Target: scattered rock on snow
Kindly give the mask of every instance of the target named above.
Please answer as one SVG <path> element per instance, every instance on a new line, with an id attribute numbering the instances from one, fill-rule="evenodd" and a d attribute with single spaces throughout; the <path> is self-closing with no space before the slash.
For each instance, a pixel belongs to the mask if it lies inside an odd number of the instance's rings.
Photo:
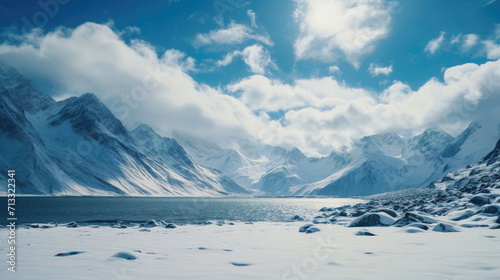
<path id="1" fill-rule="evenodd" d="M 427 230 L 430 228 L 426 225 L 421 223 L 413 223 L 406 226 L 409 227 L 413 227 L 418 228 L 423 230 Z"/>
<path id="2" fill-rule="evenodd" d="M 355 227 L 376 226 L 389 226 L 393 225 L 395 221 L 392 217 L 385 213 L 381 212 L 379 213 L 367 213 L 357 218 L 351 222 L 348 226 L 349 227 Z"/>
<path id="3" fill-rule="evenodd" d="M 125 252 L 119 252 L 115 254 L 111 257 L 126 259 L 124 260 L 135 260 L 138 258 L 132 254 Z"/>
<path id="4" fill-rule="evenodd" d="M 307 228 L 305 232 L 307 234 L 318 232 L 320 231 L 320 229 L 316 227 L 312 226 L 312 227 Z"/>
<path id="5" fill-rule="evenodd" d="M 403 217 L 397 220 L 394 225 L 397 227 L 405 226 L 412 223 L 434 223 L 437 221 L 436 220 L 430 217 L 411 212 L 406 212 L 403 216 Z"/>
<path id="6" fill-rule="evenodd" d="M 484 206 L 480 211 L 480 212 L 488 214 L 499 214 L 500 212 L 500 205 L 490 205 L 488 206 Z"/>
<path id="7" fill-rule="evenodd" d="M 311 224 L 306 224 L 304 225 L 299 228 L 299 232 L 304 232 L 309 228 L 315 225 Z"/>
<path id="8" fill-rule="evenodd" d="M 471 203 L 478 206 L 482 206 L 486 204 L 490 204 L 491 202 L 489 197 L 485 195 L 475 195 L 468 201 Z"/>
<path id="9" fill-rule="evenodd" d="M 305 220 L 301 217 L 297 215 L 296 215 L 292 218 L 290 219 L 293 221 L 302 221 Z"/>
<path id="10" fill-rule="evenodd" d="M 362 229 L 355 233 L 355 235 L 360 236 L 376 236 L 376 234 L 374 234 L 365 229 Z"/>
<path id="11" fill-rule="evenodd" d="M 440 232 L 458 232 L 460 231 L 453 226 L 453 225 L 441 223 L 438 223 L 433 229 L 433 231 Z"/>

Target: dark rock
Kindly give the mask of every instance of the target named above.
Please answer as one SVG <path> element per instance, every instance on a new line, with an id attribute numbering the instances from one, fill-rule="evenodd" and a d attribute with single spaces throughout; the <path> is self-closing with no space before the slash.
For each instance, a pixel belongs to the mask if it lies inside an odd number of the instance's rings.
<path id="1" fill-rule="evenodd" d="M 305 220 L 301 217 L 297 215 L 292 218 L 290 219 L 293 221 L 301 221 Z"/>
<path id="2" fill-rule="evenodd" d="M 165 228 L 172 229 L 173 229 L 177 227 L 175 224 L 171 223 L 165 223 Z"/>
<path id="3" fill-rule="evenodd" d="M 73 221 L 68 223 L 65 225 L 65 226 L 69 228 L 74 228 L 78 227 L 77 223 Z"/>
<path id="4" fill-rule="evenodd" d="M 315 225 L 311 224 L 306 224 L 304 225 L 299 228 L 299 232 L 304 232 L 309 228 Z"/>
<path id="5" fill-rule="evenodd" d="M 490 204 L 491 203 L 490 198 L 484 195 L 475 195 L 468 201 L 471 203 L 478 206 L 482 206 L 486 204 Z"/>
<path id="6" fill-rule="evenodd" d="M 451 219 L 453 221 L 458 221 L 466 219 L 476 214 L 476 212 L 471 210 L 468 210 L 466 211 L 461 215 L 455 218 Z"/>
<path id="7" fill-rule="evenodd" d="M 310 227 L 306 229 L 305 233 L 307 234 L 316 233 L 314 232 L 319 232 L 320 230 L 319 228 L 312 226 L 314 227 Z"/>
<path id="8" fill-rule="evenodd" d="M 436 220 L 432 218 L 418 214 L 411 212 L 406 212 L 403 216 L 403 217 L 397 220 L 394 224 L 394 226 L 399 227 L 414 223 L 427 223 L 427 224 L 436 222 Z"/>
<path id="9" fill-rule="evenodd" d="M 415 227 L 423 230 L 427 230 L 430 228 L 427 225 L 419 223 L 413 223 L 408 225 L 406 226 L 408 227 Z"/>
<path id="10" fill-rule="evenodd" d="M 340 212 L 339 212 L 338 216 L 345 217 L 347 216 L 347 212 L 343 210 Z"/>
<path id="11" fill-rule="evenodd" d="M 440 232 L 458 232 L 460 231 L 453 226 L 453 225 L 441 223 L 438 223 L 433 229 L 433 231 Z"/>
<path id="12" fill-rule="evenodd" d="M 129 253 L 123 252 L 119 252 L 115 254 L 111 257 L 126 259 L 124 260 L 135 260 L 138 258 L 133 255 Z"/>
<path id="13" fill-rule="evenodd" d="M 351 222 L 348 226 L 349 227 L 355 227 L 376 226 L 388 226 L 393 225 L 395 221 L 392 217 L 385 213 L 381 212 L 379 213 L 367 213 L 357 218 Z"/>
<path id="14" fill-rule="evenodd" d="M 491 205 L 484 207 L 480 212 L 488 214 L 499 214 L 500 212 L 500 206 L 498 205 Z"/>
<path id="15" fill-rule="evenodd" d="M 454 179 L 450 177 L 446 176 L 442 178 L 441 181 L 441 182 L 445 182 L 454 181 Z"/>
<path id="16" fill-rule="evenodd" d="M 360 236 L 376 236 L 376 234 L 374 234 L 365 229 L 363 229 L 355 233 L 355 235 Z"/>
<path id="17" fill-rule="evenodd" d="M 54 256 L 61 257 L 71 256 L 75 255 L 85 253 L 84 251 L 69 251 L 71 252 L 59 253 Z"/>

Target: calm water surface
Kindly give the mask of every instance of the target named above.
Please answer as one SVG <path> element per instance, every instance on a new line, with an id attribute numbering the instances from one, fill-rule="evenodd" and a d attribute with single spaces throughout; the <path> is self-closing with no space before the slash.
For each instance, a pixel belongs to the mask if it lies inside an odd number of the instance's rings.
<path id="1" fill-rule="evenodd" d="M 106 221 L 143 222 L 151 219 L 162 220 L 179 224 L 204 222 L 218 220 L 251 222 L 258 221 L 274 221 L 279 222 L 290 221 L 291 217 L 298 215 L 306 219 L 310 219 L 319 214 L 318 210 L 324 207 L 337 207 L 345 205 L 351 205 L 362 202 L 362 200 L 339 198 L 169 198 L 147 197 L 16 197 L 16 215 L 18 219 L 18 224 L 31 223 L 46 223 L 50 222 L 61 223 L 75 221 L 80 223 L 89 222 L 93 223 Z M 6 224 L 6 197 L 0 197 L 1 201 L 0 205 L 2 210 L 0 224 Z"/>

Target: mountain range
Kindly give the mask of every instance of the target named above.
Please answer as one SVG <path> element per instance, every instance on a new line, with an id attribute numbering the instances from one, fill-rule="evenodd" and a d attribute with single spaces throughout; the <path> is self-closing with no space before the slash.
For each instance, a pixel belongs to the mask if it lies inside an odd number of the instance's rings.
<path id="1" fill-rule="evenodd" d="M 173 139 L 162 137 L 146 125 L 141 125 L 132 131 L 127 129 L 94 94 L 90 93 L 56 102 L 49 96 L 35 89 L 29 81 L 13 68 L 1 64 L 0 69 L 0 156 L 0 169 L 5 170 L 16 170 L 16 193 L 27 194 L 91 195 L 209 196 L 244 195 L 249 193 L 219 171 L 196 164 L 181 146 Z"/>
<path id="2" fill-rule="evenodd" d="M 0 169 L 5 170 L 16 169 L 17 192 L 27 194 L 84 195 L 218 196 L 233 195 L 312 195 L 359 196 L 426 186 L 449 173 L 480 161 L 493 149 L 500 136 L 498 127 L 481 122 L 473 122 L 458 137 L 453 137 L 438 127 L 430 128 L 418 135 L 405 140 L 394 132 L 367 136 L 354 142 L 349 148 L 342 148 L 324 157 L 308 157 L 296 148 L 290 149 L 261 145 L 250 145 L 233 148 L 223 148 L 213 143 L 183 136 L 172 138 L 162 137 L 146 124 L 142 124 L 133 129 L 127 129 L 100 100 L 92 93 L 57 101 L 38 90 L 14 68 L 0 63 Z M 0 174 L 0 179 L 6 181 L 6 174 Z"/>

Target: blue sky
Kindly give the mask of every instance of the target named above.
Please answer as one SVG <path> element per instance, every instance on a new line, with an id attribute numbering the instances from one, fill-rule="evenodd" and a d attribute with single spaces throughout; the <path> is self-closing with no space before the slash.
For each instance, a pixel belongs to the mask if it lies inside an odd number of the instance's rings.
<path id="1" fill-rule="evenodd" d="M 207 59 L 217 60 L 222 58 L 226 52 L 238 47 L 243 48 L 247 42 L 230 46 L 219 47 L 208 51 L 204 48 L 196 48 L 192 43 L 197 33 L 206 33 L 219 27 L 216 21 L 221 20 L 226 24 L 232 21 L 247 25 L 251 24 L 247 11 L 254 10 L 259 29 L 267 32 L 274 43 L 269 50 L 279 69 L 271 71 L 269 75 L 289 82 L 295 78 L 305 78 L 330 75 L 328 68 L 333 65 L 337 65 L 343 74 L 339 76 L 350 85 L 368 87 L 379 91 L 385 87 L 384 80 L 401 80 L 417 88 L 434 76 L 439 76 L 442 68 L 469 62 L 481 63 L 487 61 L 485 57 L 477 54 L 477 50 L 462 51 L 456 46 L 446 46 L 434 56 L 422 51 L 428 41 L 439 36 L 441 31 L 445 31 L 447 39 L 454 35 L 475 33 L 484 38 L 493 35 L 496 24 L 500 22 L 500 5 L 497 1 L 487 5 L 490 1 L 480 1 L 432 0 L 391 2 L 399 4 L 393 13 L 392 22 L 387 36 L 376 43 L 375 50 L 364 56 L 358 70 L 342 58 L 335 62 L 325 62 L 314 60 L 295 61 L 293 45 L 301 27 L 292 15 L 297 5 L 292 1 L 199 1 L 193 0 L 171 1 L 161 0 L 156 1 L 70 1 L 61 7 L 57 15 L 49 19 L 44 27 L 45 30 L 52 30 L 60 26 L 74 28 L 87 21 L 105 23 L 112 20 L 116 29 L 121 30 L 129 26 L 135 26 L 141 30 L 140 34 L 134 34 L 133 38 L 140 38 L 151 43 L 159 53 L 171 48 L 178 49 L 201 62 Z M 33 15 L 41 9 L 37 1 L 2 1 L 0 25 L 4 27 L 13 25 L 22 28 L 24 25 L 23 16 L 33 22 Z M 229 67 L 211 72 L 199 72 L 192 75 L 199 80 L 212 85 L 225 84 L 248 75 L 248 69 L 242 61 L 238 61 Z M 371 62 L 385 66 L 393 65 L 393 71 L 389 77 L 372 77 L 367 70 Z"/>
<path id="2" fill-rule="evenodd" d="M 311 102 L 304 91 L 328 86 L 323 79 L 328 78 L 340 87 L 325 94 L 351 103 L 352 97 L 344 97 L 354 93 L 360 100 L 369 95 L 374 99 L 359 107 L 384 104 L 378 98 L 388 94 L 391 85 L 405 93 L 416 92 L 434 77 L 443 82 L 444 71 L 449 68 L 470 63 L 481 65 L 489 61 L 496 61 L 500 56 L 500 1 L 430 0 L 408 1 L 362 0 L 345 2 L 340 0 L 254 1 L 223 0 L 209 1 L 182 0 L 176 1 L 69 1 L 65 0 L 19 1 L 0 1 L 0 26 L 2 27 L 0 57 L 12 64 L 34 81 L 37 86 L 56 97 L 79 95 L 78 90 L 93 90 L 109 106 L 112 98 L 104 93 L 105 89 L 92 86 L 75 89 L 36 68 L 51 67 L 39 52 L 34 58 L 33 66 L 28 66 L 27 55 L 16 58 L 22 45 L 31 44 L 37 48 L 44 36 L 59 29 L 74 30 L 87 22 L 109 27 L 128 47 L 139 41 L 155 52 L 160 59 L 170 49 L 169 55 L 187 79 L 191 79 L 198 85 L 205 85 L 221 94 L 235 97 L 252 115 L 267 124 L 259 128 L 257 134 L 273 134 L 272 141 L 284 146 L 298 146 L 312 154 L 325 152 L 366 134 L 391 131 L 411 134 L 435 123 L 455 132 L 471 119 L 467 117 L 459 124 L 440 123 L 436 120 L 423 121 L 424 117 L 411 116 L 407 131 L 399 125 L 351 129 L 353 122 L 341 123 L 341 119 L 350 119 L 348 108 L 340 112 L 340 104 L 332 101 L 323 107 L 322 100 Z M 341 135 L 293 137 L 287 128 L 301 129 L 308 126 L 323 129 L 326 122 L 329 129 L 342 131 Z M 42 29 L 37 31 L 24 28 L 26 21 Z M 179 128 L 158 127 L 168 135 Z M 255 130 L 239 127 L 235 133 L 248 132 Z M 134 123 L 145 120 L 138 117 L 127 121 Z M 47 12 L 40 3 L 51 3 Z M 315 114 L 323 116 L 304 121 Z M 325 93 L 314 93 L 314 97 L 322 97 Z M 242 126 L 259 124 L 242 122 Z M 345 90 L 347 95 L 336 94 Z M 106 84 L 94 80 L 93 84 Z M 296 123 L 299 115 L 302 123 Z M 30 39 L 29 32 L 36 35 Z"/>

